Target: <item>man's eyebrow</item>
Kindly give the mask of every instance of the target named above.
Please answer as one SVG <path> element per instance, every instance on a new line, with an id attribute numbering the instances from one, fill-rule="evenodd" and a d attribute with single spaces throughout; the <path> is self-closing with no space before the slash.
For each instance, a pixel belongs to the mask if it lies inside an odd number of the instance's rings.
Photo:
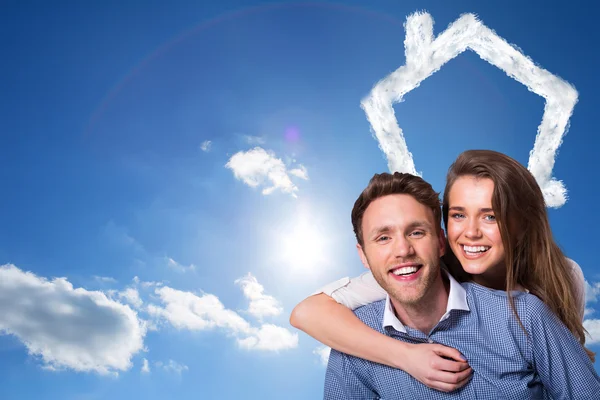
<path id="1" fill-rule="evenodd" d="M 461 206 L 452 206 L 454 207 L 449 207 L 449 210 L 464 212 L 465 210 L 465 208 Z M 495 211 L 492 209 L 494 208 L 482 208 L 478 210 L 481 212 L 487 213 Z"/>
<path id="2" fill-rule="evenodd" d="M 392 227 L 388 225 L 384 225 L 384 226 L 377 227 L 371 230 L 369 236 L 371 237 L 375 237 L 383 233 L 387 233 L 391 232 L 393 228 Z"/>
<path id="3" fill-rule="evenodd" d="M 427 221 L 415 221 L 408 225 L 407 230 L 410 230 L 416 228 L 422 228 L 430 230 L 433 230 L 433 226 Z"/>
<path id="4" fill-rule="evenodd" d="M 420 228 L 429 230 L 433 230 L 433 226 L 427 221 L 414 221 L 408 225 L 405 229 L 407 230 L 411 230 L 416 228 Z M 375 228 L 370 231 L 369 237 L 374 238 L 384 233 L 388 233 L 394 230 L 393 226 L 387 225 Z"/>

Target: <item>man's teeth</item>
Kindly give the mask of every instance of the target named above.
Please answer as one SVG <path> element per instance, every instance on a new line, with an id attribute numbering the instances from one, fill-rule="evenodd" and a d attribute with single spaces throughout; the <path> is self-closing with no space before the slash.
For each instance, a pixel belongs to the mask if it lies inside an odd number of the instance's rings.
<path id="1" fill-rule="evenodd" d="M 402 275 L 415 273 L 418 269 L 417 267 L 411 266 L 409 267 L 404 267 L 391 271 L 396 275 Z"/>
<path id="2" fill-rule="evenodd" d="M 476 253 L 483 252 L 487 251 L 490 247 L 491 246 L 470 246 L 464 245 L 463 247 L 465 251 L 465 252 L 472 253 Z"/>

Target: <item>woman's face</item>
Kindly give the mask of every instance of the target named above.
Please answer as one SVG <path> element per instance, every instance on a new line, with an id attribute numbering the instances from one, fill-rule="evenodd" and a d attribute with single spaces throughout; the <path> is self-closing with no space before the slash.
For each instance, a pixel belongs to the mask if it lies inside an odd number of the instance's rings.
<path id="1" fill-rule="evenodd" d="M 473 176 L 460 176 L 450 188 L 449 197 L 449 210 L 447 231 L 449 244 L 465 271 L 473 275 L 473 280 L 477 283 L 493 288 L 504 289 L 506 270 L 504 263 L 504 247 L 501 239 L 501 235 L 492 208 L 492 199 L 494 184 L 492 180 L 487 178 L 477 178 Z"/>

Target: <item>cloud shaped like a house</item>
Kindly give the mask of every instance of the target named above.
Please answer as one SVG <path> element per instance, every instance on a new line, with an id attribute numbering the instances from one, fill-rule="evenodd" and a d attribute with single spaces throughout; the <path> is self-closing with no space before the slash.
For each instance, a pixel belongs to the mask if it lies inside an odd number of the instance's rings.
<path id="1" fill-rule="evenodd" d="M 561 207 L 567 200 L 565 184 L 551 176 L 558 148 L 561 144 L 579 94 L 572 85 L 542 68 L 483 24 L 474 14 L 464 14 L 434 39 L 432 17 L 427 13 L 418 12 L 409 16 L 406 22 L 405 55 L 406 63 L 376 84 L 368 96 L 362 100 L 361 105 L 365 112 L 381 149 L 387 158 L 389 170 L 417 174 L 412 156 L 407 147 L 402 131 L 395 117 L 393 104 L 402 101 L 404 95 L 419 86 L 421 82 L 437 71 L 446 63 L 468 49 L 473 51 L 486 61 L 504 71 L 512 78 L 525 85 L 531 91 L 541 96 L 546 100 L 544 112 L 529 159 L 528 166 L 542 190 L 548 207 Z"/>

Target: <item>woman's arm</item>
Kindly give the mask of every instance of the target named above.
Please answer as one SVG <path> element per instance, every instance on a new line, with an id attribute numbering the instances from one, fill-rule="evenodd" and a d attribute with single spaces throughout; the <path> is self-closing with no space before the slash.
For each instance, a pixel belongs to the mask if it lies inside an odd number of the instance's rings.
<path id="1" fill-rule="evenodd" d="M 567 258 L 568 263 L 571 267 L 571 273 L 573 278 L 574 286 L 574 296 L 577 302 L 580 315 L 581 319 L 584 320 L 585 308 L 585 279 L 581 268 L 574 260 Z"/>
<path id="2" fill-rule="evenodd" d="M 295 328 L 299 329 L 328 346 L 344 353 L 396 368 L 401 368 L 399 358 L 394 355 L 395 350 L 401 352 L 406 348 L 407 344 L 386 336 L 372 329 L 358 319 L 352 311 L 325 294 L 321 293 L 309 297 L 296 306 L 291 315 L 290 322 Z"/>
<path id="3" fill-rule="evenodd" d="M 351 279 L 346 277 L 328 284 L 321 288 L 313 294 L 323 293 L 332 298 L 338 303 L 352 310 L 357 308 L 386 298 L 387 294 L 384 289 L 380 287 L 370 271 L 369 271 Z"/>
<path id="4" fill-rule="evenodd" d="M 360 321 L 350 309 L 340 304 L 327 294 L 331 294 L 336 298 L 355 306 L 365 304 L 365 293 L 371 293 L 369 288 L 365 291 L 364 285 L 370 286 L 372 277 L 363 275 L 357 278 L 341 280 L 325 287 L 325 292 L 308 297 L 295 307 L 290 318 L 290 324 L 323 343 L 341 352 L 396 368 L 402 369 L 427 386 L 442 391 L 453 391 L 467 383 L 471 374 L 471 369 L 457 350 L 436 344 L 409 344 L 384 335 L 372 329 Z M 375 301 L 385 297 L 385 291 L 381 297 L 370 301 Z"/>

